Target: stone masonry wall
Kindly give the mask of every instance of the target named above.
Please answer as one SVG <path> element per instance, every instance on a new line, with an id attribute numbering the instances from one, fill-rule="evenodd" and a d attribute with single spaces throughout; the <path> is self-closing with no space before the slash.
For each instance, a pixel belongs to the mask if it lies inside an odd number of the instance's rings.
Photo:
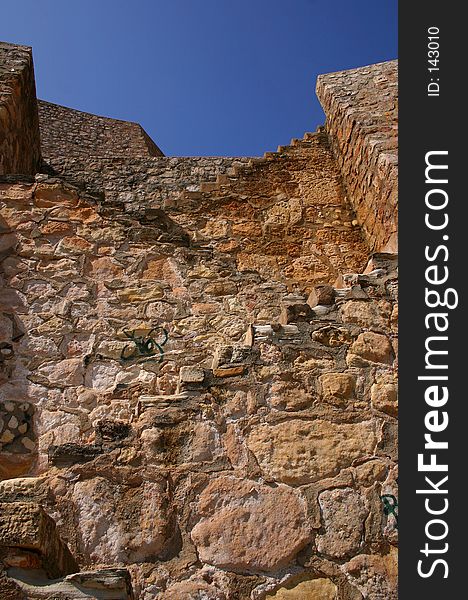
<path id="1" fill-rule="evenodd" d="M 246 157 L 181 157 L 129 158 L 119 157 L 110 159 L 94 157 L 86 160 L 81 159 L 56 158 L 49 160 L 46 170 L 49 175 L 58 175 L 70 183 L 79 187 L 91 194 L 101 194 L 106 203 L 119 204 L 124 210 L 137 210 L 156 206 L 163 207 L 180 202 L 186 205 L 191 194 L 195 197 L 202 183 L 215 183 L 218 179 L 235 175 L 240 168 L 248 166 L 259 160 Z"/>
<path id="2" fill-rule="evenodd" d="M 37 172 L 40 159 L 40 143 L 33 63 L 31 48 L 0 42 L 0 176 L 13 173 L 32 174 Z"/>
<path id="3" fill-rule="evenodd" d="M 396 324 L 395 267 L 390 256 L 376 257 L 364 276 L 368 252 L 350 208 L 345 203 L 341 179 L 324 133 L 317 133 L 256 161 L 203 159 L 206 170 L 186 179 L 198 160 L 153 159 L 175 166 L 166 188 L 152 189 L 159 176 L 144 178 L 148 163 L 128 160 L 128 203 L 112 188 L 113 173 L 104 171 L 102 189 L 93 174 L 81 189 L 60 176 L 38 175 L 35 181 L 2 183 L 3 246 L 1 307 L 2 321 L 2 477 L 0 500 L 27 517 L 40 506 L 55 521 L 58 532 L 82 572 L 74 575 L 62 570 L 60 583 L 48 583 L 44 560 L 51 552 L 38 532 L 35 562 L 24 546 L 14 548 L 5 540 L 8 581 L 20 598 L 40 598 L 44 592 L 68 594 L 66 598 L 95 598 L 99 579 L 113 588 L 109 598 L 170 599 L 316 598 L 333 600 L 396 599 L 396 526 L 394 515 L 385 513 L 382 497 L 396 494 Z M 88 595 L 80 596 L 79 581 L 86 577 Z M 35 564 L 44 570 L 31 581 L 30 568 Z"/>
<path id="4" fill-rule="evenodd" d="M 112 157 L 125 156 L 140 157 L 163 156 L 162 152 L 139 124 L 90 114 L 41 100 L 38 101 L 39 121 L 43 156 L 46 161 L 54 158 L 65 157 L 72 159 L 95 157 Z"/>
<path id="5" fill-rule="evenodd" d="M 0 176 L 0 596 L 14 600 L 301 600 L 397 600 L 397 256 L 368 250 L 391 245 L 394 221 L 382 218 L 388 204 L 379 170 L 385 162 L 381 135 L 388 134 L 391 148 L 393 127 L 383 128 L 374 99 L 377 85 L 392 99 L 392 68 L 379 65 L 356 72 L 335 74 L 323 89 L 333 111 L 327 110 L 327 128 L 258 158 L 160 157 L 133 123 L 114 126 L 112 121 L 41 102 L 46 120 L 41 173 Z M 360 102 L 365 104 L 372 124 L 357 118 L 348 135 L 340 134 Z M 373 223 L 365 216 L 364 204 L 379 214 Z M 73 141 L 79 135 L 88 152 L 80 154 Z M 378 127 L 377 155 L 368 154 L 373 142 Z M 343 94 L 353 99 L 343 114 Z"/>
<path id="6" fill-rule="evenodd" d="M 317 82 L 317 94 L 327 116 L 326 126 L 347 189 L 349 200 L 354 209 L 365 236 L 372 250 L 396 252 L 398 208 L 397 203 L 397 172 L 398 156 L 397 152 L 398 108 L 397 85 L 397 60 L 366 67 L 319 76 Z"/>

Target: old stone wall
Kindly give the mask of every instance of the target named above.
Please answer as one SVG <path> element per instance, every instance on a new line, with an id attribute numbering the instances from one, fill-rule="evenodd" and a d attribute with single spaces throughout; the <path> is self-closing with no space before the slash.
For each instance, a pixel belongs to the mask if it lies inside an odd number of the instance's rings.
<path id="1" fill-rule="evenodd" d="M 36 176 L 6 176 L 0 182 L 0 595 L 16 600 L 60 599 L 157 600 L 299 600 L 397 600 L 397 267 L 395 254 L 372 252 L 354 211 L 332 132 L 320 130 L 260 158 L 169 157 L 112 153 L 61 156 L 61 146 L 55 145 Z"/>
<path id="2" fill-rule="evenodd" d="M 395 519 L 385 513 L 382 496 L 396 494 L 395 273 L 392 261 L 382 257 L 363 275 L 369 255 L 350 208 L 346 206 L 340 176 L 324 134 L 318 132 L 269 157 L 227 167 L 226 159 L 213 159 L 207 180 L 177 178 L 185 170 L 175 168 L 165 190 L 154 190 L 151 177 L 125 193 L 135 194 L 127 204 L 114 193 L 109 175 L 99 195 L 93 175 L 84 190 L 59 177 L 41 176 L 35 181 L 2 185 L 3 248 L 2 329 L 4 333 L 2 436 L 3 478 L 0 501 L 43 505 L 83 571 L 125 566 L 130 572 L 135 598 L 276 598 L 301 596 L 345 600 L 395 598 Z M 36 598 L 22 570 L 10 570 L 10 581 Z M 128 161 L 133 186 L 139 161 Z M 7 564 L 22 562 L 10 547 Z M 65 572 L 61 590 L 71 588 Z M 226 170 L 214 179 L 214 168 Z"/>
<path id="3" fill-rule="evenodd" d="M 397 222 L 398 216 L 397 193 L 397 173 L 398 155 L 397 151 L 398 109 L 397 82 L 397 61 L 391 61 L 361 68 L 318 76 L 317 94 L 327 116 L 326 128 L 331 140 L 335 155 L 342 173 L 350 202 L 372 250 L 396 252 L 397 246 Z"/>
<path id="4" fill-rule="evenodd" d="M 33 63 L 31 48 L 0 42 L 0 175 L 12 174 L 33 174 L 37 171 L 40 160 L 40 143 Z"/>
<path id="5" fill-rule="evenodd" d="M 125 156 L 140 157 L 163 156 L 162 152 L 139 124 L 135 123 L 103 117 L 69 108 L 41 100 L 38 100 L 38 107 L 43 158 L 47 161 L 55 158 L 66 157 L 70 159 L 76 159 L 94 157 L 112 157 Z"/>
<path id="6" fill-rule="evenodd" d="M 127 210 L 138 210 L 138 206 L 143 209 L 153 206 L 167 207 L 182 202 L 187 209 L 188 196 L 197 197 L 193 192 L 199 192 L 201 183 L 211 184 L 225 177 L 234 176 L 242 167 L 246 167 L 258 160 L 247 157 L 175 157 L 133 158 L 116 157 L 111 159 L 100 158 L 80 159 L 56 158 L 49 161 L 46 170 L 50 175 L 56 175 L 91 194 L 100 194 L 107 203 L 118 203 Z"/>

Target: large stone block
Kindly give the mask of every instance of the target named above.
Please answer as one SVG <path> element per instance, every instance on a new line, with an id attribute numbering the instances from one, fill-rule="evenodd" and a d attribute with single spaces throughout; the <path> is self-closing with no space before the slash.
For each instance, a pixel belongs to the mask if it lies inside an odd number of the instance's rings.
<path id="1" fill-rule="evenodd" d="M 374 301 L 352 300 L 341 305 L 340 309 L 342 317 L 344 323 L 353 323 L 365 328 L 374 329 L 378 331 L 384 331 L 389 329 L 390 325 L 390 319 L 392 311 L 392 306 L 387 300 Z"/>
<path id="2" fill-rule="evenodd" d="M 342 558 L 356 552 L 359 548 L 363 540 L 364 520 L 369 512 L 365 502 L 359 493 L 350 488 L 339 489 L 327 490 L 320 494 L 319 501 L 324 522 L 325 533 L 318 535 L 316 539 L 317 548 L 320 553 L 337 558 Z"/>
<path id="3" fill-rule="evenodd" d="M 40 553 L 43 567 L 50 577 L 54 578 L 78 571 L 78 565 L 64 542 L 60 538 L 53 520 L 40 505 L 32 502 L 11 502 L 0 504 L 0 546 L 11 548 L 33 550 Z"/>
<path id="4" fill-rule="evenodd" d="M 256 458 L 266 478 L 273 480 L 296 485 L 309 483 L 338 474 L 340 470 L 351 465 L 353 461 L 373 453 L 377 440 L 374 421 L 365 421 L 358 423 L 340 424 L 318 419 L 311 421 L 294 419 L 273 425 L 260 425 L 253 427 L 247 439 L 248 446 Z"/>
<path id="5" fill-rule="evenodd" d="M 347 404 L 345 403 L 354 397 L 355 385 L 355 378 L 352 374 L 346 373 L 327 373 L 320 376 L 320 382 L 322 390 L 322 397 L 324 401 L 334 405 L 343 406 Z"/>
<path id="6" fill-rule="evenodd" d="M 358 588 L 365 598 L 372 598 L 372 600 L 397 600 L 398 596 L 398 550 L 391 546 L 389 552 L 383 556 L 367 554 L 361 554 L 353 558 L 341 567 L 342 571 L 346 574 L 350 582 Z"/>
<path id="7" fill-rule="evenodd" d="M 147 481 L 138 485 L 122 485 L 101 477 L 96 477 L 77 482 L 66 501 L 72 503 L 76 517 L 82 553 L 93 562 L 100 561 L 102 557 L 106 557 L 106 561 L 113 563 L 141 562 L 157 556 L 164 552 L 167 543 L 173 533 L 172 509 L 164 482 L 156 482 Z"/>
<path id="8" fill-rule="evenodd" d="M 225 477 L 221 477 L 211 482 L 203 491 L 198 501 L 198 511 L 201 518 L 192 530 L 191 536 L 203 561 L 225 569 L 240 572 L 267 572 L 274 571 L 293 562 L 296 555 L 312 537 L 307 523 L 304 501 L 297 492 L 284 486 L 273 488 L 251 481 Z"/>
<path id="9" fill-rule="evenodd" d="M 367 363 L 379 363 L 391 365 L 394 359 L 394 352 L 389 339 L 384 335 L 368 331 L 360 334 L 351 347 L 348 354 L 347 361 L 349 366 L 355 366 L 359 367 L 366 366 Z"/>

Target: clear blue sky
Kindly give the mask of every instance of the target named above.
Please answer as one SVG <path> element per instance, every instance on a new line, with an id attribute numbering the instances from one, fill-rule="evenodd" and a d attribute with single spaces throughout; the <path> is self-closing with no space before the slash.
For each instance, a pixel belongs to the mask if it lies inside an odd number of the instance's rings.
<path id="1" fill-rule="evenodd" d="M 33 46 L 38 96 L 43 99 L 93 113 L 139 122 L 167 155 L 259 155 L 316 128 L 325 119 L 314 93 L 316 75 L 397 58 L 397 0 L 114 0 L 3 0 L 1 4 L 0 40 Z"/>

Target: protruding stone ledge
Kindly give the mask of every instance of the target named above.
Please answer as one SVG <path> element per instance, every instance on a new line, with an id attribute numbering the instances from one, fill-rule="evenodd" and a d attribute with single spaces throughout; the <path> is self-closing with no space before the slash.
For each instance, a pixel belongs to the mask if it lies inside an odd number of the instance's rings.
<path id="1" fill-rule="evenodd" d="M 293 343 L 302 343 L 303 339 L 303 335 L 297 325 L 290 324 L 282 325 L 274 323 L 272 324 L 251 325 L 246 335 L 244 343 L 253 345 L 254 342 Z"/>
<path id="2" fill-rule="evenodd" d="M 76 464 L 85 463 L 93 460 L 103 452 L 103 449 L 101 445 L 93 444 L 87 444 L 65 443 L 67 444 L 49 446 L 48 451 L 48 456 L 49 464 L 59 467 L 67 467 Z"/>
<path id="3" fill-rule="evenodd" d="M 8 570 L 8 575 L 31 600 L 40 599 L 65 598 L 69 600 L 83 600 L 87 599 L 106 600 L 134 600 L 130 575 L 127 569 L 109 568 L 92 571 L 81 572 L 69 575 L 60 580 L 50 581 L 41 576 L 40 572 L 30 572 L 24 569 L 12 568 Z"/>
<path id="4" fill-rule="evenodd" d="M 11 502 L 7 503 L 0 503 L 0 547 L 15 548 L 22 550 L 32 550 L 40 554 L 43 568 L 52 579 L 78 571 L 78 566 L 67 546 L 60 538 L 53 520 L 39 504 L 31 502 Z"/>
<path id="5" fill-rule="evenodd" d="M 197 391 L 182 391 L 184 392 L 173 394 L 145 395 L 141 395 L 138 400 L 137 406 L 135 412 L 137 418 L 145 411 L 150 409 L 162 411 L 173 408 L 179 408 L 185 405 L 186 407 L 190 402 L 191 398 L 195 397 L 196 399 L 201 394 Z"/>

